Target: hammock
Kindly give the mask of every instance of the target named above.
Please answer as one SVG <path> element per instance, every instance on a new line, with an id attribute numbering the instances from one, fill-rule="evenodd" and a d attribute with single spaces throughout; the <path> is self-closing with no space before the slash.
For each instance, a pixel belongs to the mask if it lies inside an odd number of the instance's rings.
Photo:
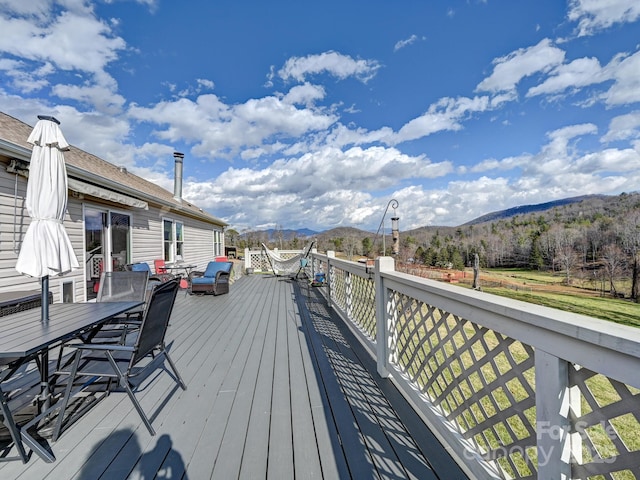
<path id="1" fill-rule="evenodd" d="M 271 250 L 262 242 L 262 249 L 266 255 L 272 270 L 276 276 L 298 274 L 303 267 L 302 263 L 302 259 L 306 259 L 308 256 L 314 243 L 312 242 L 307 249 L 303 250 L 303 252 L 288 258 L 283 258 L 277 253 Z"/>

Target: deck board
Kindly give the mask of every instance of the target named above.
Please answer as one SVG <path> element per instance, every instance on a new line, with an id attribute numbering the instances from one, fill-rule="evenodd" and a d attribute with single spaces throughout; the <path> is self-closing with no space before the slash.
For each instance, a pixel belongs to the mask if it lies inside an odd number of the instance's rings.
<path id="1" fill-rule="evenodd" d="M 185 480 L 245 478 L 304 478 L 459 479 L 466 478 L 389 381 L 375 376 L 375 363 L 363 348 L 354 343 L 349 331 L 331 311 L 317 289 L 307 287 L 304 281 L 266 275 L 249 275 L 235 282 L 226 296 L 187 296 L 179 292 L 167 336 L 170 354 L 189 389 L 183 391 L 166 371 L 159 370 L 143 381 L 136 394 L 158 434 L 150 436 L 125 394 L 117 391 L 102 400 L 51 445 L 58 461 L 49 465 L 34 456 L 26 466 L 19 462 L 0 463 L 0 479 L 118 479 L 181 478 Z"/>

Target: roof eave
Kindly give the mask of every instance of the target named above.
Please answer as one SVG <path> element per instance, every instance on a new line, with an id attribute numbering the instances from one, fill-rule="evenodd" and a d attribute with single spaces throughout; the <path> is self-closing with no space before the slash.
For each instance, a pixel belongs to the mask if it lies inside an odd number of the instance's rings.
<path id="1" fill-rule="evenodd" d="M 206 214 L 198 215 L 198 213 L 184 207 L 177 202 L 170 201 L 146 194 L 135 189 L 129 188 L 117 182 L 77 167 L 67 164 L 67 170 L 69 175 L 76 177 L 80 180 L 84 180 L 96 183 L 131 196 L 165 207 L 182 214 L 224 227 L 228 226 L 229 224 L 212 215 Z M 0 139 L 0 153 L 10 157 L 14 157 L 21 160 L 30 161 L 31 155 L 31 149 L 26 148 L 4 140 Z"/>

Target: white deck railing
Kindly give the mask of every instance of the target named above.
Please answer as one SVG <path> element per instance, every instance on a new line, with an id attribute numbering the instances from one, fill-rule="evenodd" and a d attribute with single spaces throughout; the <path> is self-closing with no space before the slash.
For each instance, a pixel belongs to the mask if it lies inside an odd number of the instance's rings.
<path id="1" fill-rule="evenodd" d="M 379 258 L 370 273 L 363 264 L 336 259 L 329 251 L 327 255 L 313 254 L 306 273 L 326 272 L 327 284 L 323 289 L 331 306 L 347 323 L 376 359 L 380 376 L 391 378 L 469 476 L 477 478 L 604 479 L 640 479 L 640 329 L 518 301 L 396 272 L 392 257 Z"/>

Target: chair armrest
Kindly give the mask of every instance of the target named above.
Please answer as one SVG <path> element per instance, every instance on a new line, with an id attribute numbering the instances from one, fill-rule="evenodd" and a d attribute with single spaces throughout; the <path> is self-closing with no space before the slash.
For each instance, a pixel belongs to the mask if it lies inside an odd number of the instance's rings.
<path id="1" fill-rule="evenodd" d="M 193 278 L 197 277 L 201 277 L 204 276 L 205 271 L 191 271 L 188 277 L 190 281 Z"/>
<path id="2" fill-rule="evenodd" d="M 177 277 L 173 274 L 169 273 L 164 273 L 162 274 L 153 274 L 149 276 L 149 281 L 157 281 L 161 283 L 164 283 Z"/>
<path id="3" fill-rule="evenodd" d="M 220 271 L 216 273 L 216 283 L 221 283 L 228 282 L 230 277 L 230 272 Z"/>
<path id="4" fill-rule="evenodd" d="M 115 344 L 81 344 L 79 345 L 74 345 L 75 348 L 82 350 L 107 351 L 121 351 L 130 352 L 134 351 L 134 347 L 125 345 Z"/>

